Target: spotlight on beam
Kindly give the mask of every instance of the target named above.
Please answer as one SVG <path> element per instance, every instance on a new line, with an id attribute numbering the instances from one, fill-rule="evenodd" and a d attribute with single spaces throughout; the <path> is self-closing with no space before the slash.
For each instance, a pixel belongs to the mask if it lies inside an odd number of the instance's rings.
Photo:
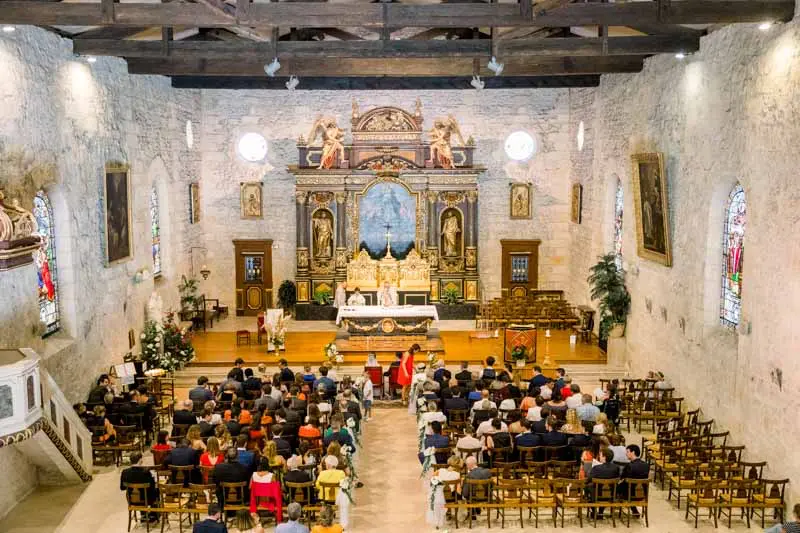
<path id="1" fill-rule="evenodd" d="M 487 65 L 488 69 L 494 72 L 494 76 L 500 76 L 503 71 L 504 67 L 504 63 L 498 63 L 495 57 L 493 56 Z"/>
<path id="2" fill-rule="evenodd" d="M 293 74 L 285 84 L 286 88 L 290 91 L 294 91 L 296 87 L 297 87 L 299 83 L 299 79 L 295 76 Z"/>
<path id="3" fill-rule="evenodd" d="M 5 25 L 2 27 L 2 31 L 5 33 L 12 33 L 16 30 L 15 26 L 9 25 Z"/>
<path id="4" fill-rule="evenodd" d="M 485 87 L 485 83 L 478 75 L 474 75 L 470 83 L 471 86 L 477 90 L 481 90 Z"/>
<path id="5" fill-rule="evenodd" d="M 95 63 L 97 60 L 97 58 L 93 56 L 86 56 L 86 61 L 91 64 Z"/>
<path id="6" fill-rule="evenodd" d="M 772 26 L 772 22 L 768 21 L 759 24 L 758 29 L 762 31 L 768 31 Z"/>
<path id="7" fill-rule="evenodd" d="M 680 52 L 675 54 L 675 58 L 681 60 L 685 58 L 687 56 L 682 52 Z"/>
<path id="8" fill-rule="evenodd" d="M 277 71 L 281 68 L 281 64 L 279 62 L 277 57 L 275 57 L 270 64 L 265 65 L 264 69 L 266 74 L 270 77 L 274 77 Z"/>

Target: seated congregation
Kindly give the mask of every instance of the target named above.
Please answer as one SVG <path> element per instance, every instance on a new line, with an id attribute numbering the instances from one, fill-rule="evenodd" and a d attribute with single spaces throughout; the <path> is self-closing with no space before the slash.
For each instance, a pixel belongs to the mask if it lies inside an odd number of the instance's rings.
<path id="1" fill-rule="evenodd" d="M 110 452 L 118 466 L 126 453 L 131 466 L 121 471 L 120 486 L 128 501 L 128 530 L 139 517 L 149 531 L 151 523 L 167 524 L 176 517 L 182 529 L 184 520 L 194 524 L 194 531 L 227 531 L 212 527 L 211 523 L 230 524 L 233 532 L 260 533 L 269 519 L 280 525 L 286 516 L 293 528 L 284 531 L 309 531 L 297 521 L 321 523 L 311 531 L 336 532 L 347 526 L 352 489 L 362 486 L 355 471 L 355 460 L 360 443 L 361 424 L 368 420 L 373 384 L 362 376 L 355 381 L 346 376 L 337 382 L 333 370 L 323 366 L 316 375 L 308 368 L 295 374 L 284 359 L 280 361 L 280 372 L 268 377 L 262 364 L 257 375 L 239 359 L 224 381 L 212 386 L 203 375 L 185 399 L 161 409 L 161 400 L 145 384 L 118 397 L 109 376 L 101 376 L 87 403 L 74 406 L 93 433 L 95 455 Z M 152 465 L 144 466 L 143 453 L 147 446 L 153 457 Z M 209 518 L 200 522 L 199 517 L 207 508 Z"/>

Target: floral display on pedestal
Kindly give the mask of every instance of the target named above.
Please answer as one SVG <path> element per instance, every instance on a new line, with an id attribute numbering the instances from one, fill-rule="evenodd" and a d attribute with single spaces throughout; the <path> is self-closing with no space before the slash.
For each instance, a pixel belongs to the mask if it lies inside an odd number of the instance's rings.
<path id="1" fill-rule="evenodd" d="M 195 351 L 191 343 L 191 338 L 187 330 L 179 327 L 175 322 L 174 313 L 168 313 L 161 324 L 150 319 L 145 323 L 144 330 L 141 335 L 142 343 L 142 359 L 150 369 L 159 368 L 171 372 L 183 366 L 194 359 Z"/>

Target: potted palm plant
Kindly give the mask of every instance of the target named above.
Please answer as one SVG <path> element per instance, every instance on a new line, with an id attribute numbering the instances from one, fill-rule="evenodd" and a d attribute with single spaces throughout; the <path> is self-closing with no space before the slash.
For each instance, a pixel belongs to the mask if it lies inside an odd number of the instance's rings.
<path id="1" fill-rule="evenodd" d="M 591 273 L 587 280 L 592 286 L 591 299 L 600 301 L 599 310 L 600 323 L 599 328 L 599 336 L 601 347 L 607 344 L 608 336 L 623 336 L 630 307 L 631 297 L 625 285 L 624 271 L 616 265 L 616 254 L 610 253 L 600 257 L 599 262 L 590 269 Z"/>

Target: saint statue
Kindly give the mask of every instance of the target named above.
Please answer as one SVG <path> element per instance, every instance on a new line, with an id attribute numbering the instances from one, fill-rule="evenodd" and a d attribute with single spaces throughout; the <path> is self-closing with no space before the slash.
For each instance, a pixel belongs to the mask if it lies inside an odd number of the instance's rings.
<path id="1" fill-rule="evenodd" d="M 332 226 L 331 221 L 327 216 L 321 215 L 313 219 L 314 241 L 316 249 L 316 257 L 332 257 Z"/>
<path id="2" fill-rule="evenodd" d="M 385 281 L 382 289 L 378 293 L 377 298 L 379 306 L 389 307 L 398 305 L 398 295 L 396 289 L 390 285 L 389 281 Z"/>
<path id="3" fill-rule="evenodd" d="M 437 119 L 434 123 L 433 129 L 429 131 L 431 138 L 431 159 L 436 166 L 437 162 L 441 168 L 450 169 L 455 168 L 453 162 L 453 155 L 451 147 L 451 135 L 455 134 L 463 147 L 466 144 L 463 139 L 460 130 L 454 117 L 451 115 L 444 119 Z"/>
<path id="4" fill-rule="evenodd" d="M 32 213 L 21 206 L 19 199 L 14 199 L 9 203 L 4 203 L 5 197 L 0 191 L 0 240 L 14 240 L 29 237 L 38 231 L 38 225 Z"/>
<path id="5" fill-rule="evenodd" d="M 310 146 L 316 138 L 318 131 L 321 131 L 321 135 L 323 140 L 323 151 L 318 169 L 330 169 L 335 167 L 338 160 L 338 156 L 343 150 L 344 131 L 338 127 L 334 118 L 330 117 L 321 117 L 315 122 L 309 135 L 308 144 Z"/>
<path id="6" fill-rule="evenodd" d="M 163 302 L 161 297 L 158 292 L 154 290 L 151 294 L 147 304 L 147 319 L 160 324 L 163 319 Z"/>
<path id="7" fill-rule="evenodd" d="M 442 230 L 444 254 L 447 257 L 459 256 L 458 235 L 461 230 L 457 216 L 452 212 L 450 212 L 445 219 L 443 225 Z"/>

